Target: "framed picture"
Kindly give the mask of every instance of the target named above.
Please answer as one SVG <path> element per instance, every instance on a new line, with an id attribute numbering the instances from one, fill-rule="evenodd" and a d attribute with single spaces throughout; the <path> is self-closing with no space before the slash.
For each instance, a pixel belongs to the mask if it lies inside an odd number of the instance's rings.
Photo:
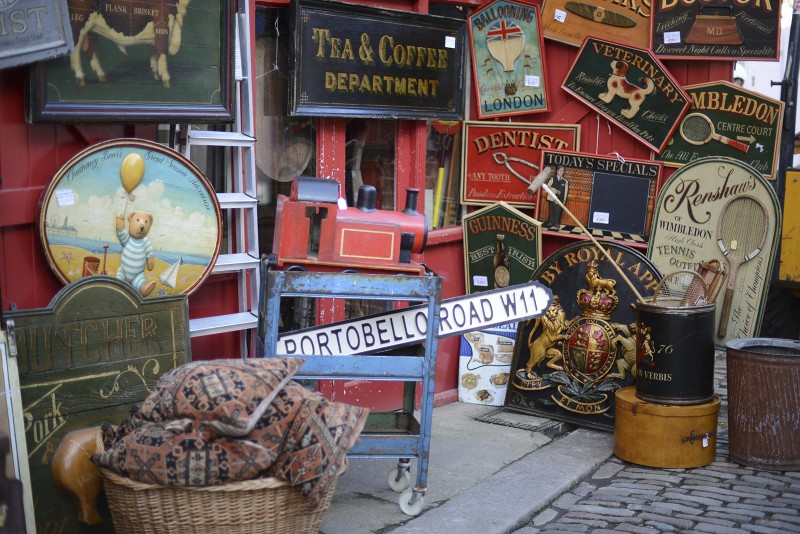
<path id="1" fill-rule="evenodd" d="M 218 257 L 222 236 L 222 221 L 215 191 L 199 169 L 180 154 L 159 144 L 135 139 L 122 139 L 97 144 L 77 154 L 60 169 L 44 194 L 39 222 L 39 234 L 49 263 L 58 278 L 65 283 L 96 275 L 110 275 L 128 282 L 143 297 L 191 294 L 210 273 Z"/>
<path id="2" fill-rule="evenodd" d="M 539 14 L 536 6 L 507 0 L 497 0 L 470 14 L 468 21 L 474 80 L 479 119 L 549 111 L 551 105 L 547 97 L 546 69 L 542 33 L 539 26 Z"/>
<path id="3" fill-rule="evenodd" d="M 536 194 L 527 193 L 528 186 L 540 170 L 539 164 L 542 149 L 579 150 L 580 136 L 580 124 L 555 124 L 477 121 L 465 121 L 462 148 L 463 165 L 462 204 L 473 205 L 490 205 L 500 201 L 512 206 L 531 209 L 536 207 Z"/>
<path id="4" fill-rule="evenodd" d="M 650 42 L 650 9 L 642 3 L 611 3 L 600 0 L 545 0 L 542 7 L 541 24 L 544 38 L 579 47 L 587 35 L 601 35 L 611 40 L 628 43 L 632 45 L 647 48 Z"/>
<path id="5" fill-rule="evenodd" d="M 233 118 L 233 98 L 234 2 L 219 0 L 196 2 L 181 0 L 171 3 L 137 5 L 121 0 L 100 0 L 94 4 L 78 0 L 68 0 L 69 18 L 76 46 L 69 56 L 39 63 L 31 68 L 28 95 L 28 112 L 32 121 L 85 122 L 231 122 Z M 101 5 L 99 12 L 92 6 Z M 114 30 L 110 35 L 106 28 Z"/>
<path id="6" fill-rule="evenodd" d="M 554 172 L 547 185 L 580 223 L 598 237 L 643 245 L 647 242 L 662 165 L 653 161 L 566 151 L 542 150 L 541 168 L 550 167 Z M 583 237 L 583 232 L 549 195 L 542 192 L 539 197 L 538 216 L 545 230 Z M 621 196 L 618 191 L 626 191 Z"/>

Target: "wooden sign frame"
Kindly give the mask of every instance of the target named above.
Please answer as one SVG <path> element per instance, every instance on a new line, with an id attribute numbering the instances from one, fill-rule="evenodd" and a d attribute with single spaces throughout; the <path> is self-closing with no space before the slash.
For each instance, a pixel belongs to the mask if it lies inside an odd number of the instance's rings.
<path id="1" fill-rule="evenodd" d="M 536 6 L 511 0 L 496 0 L 468 15 L 468 27 L 472 61 L 473 83 L 475 89 L 479 119 L 550 111 L 550 101 L 547 95 L 548 87 L 543 37 L 540 25 L 539 11 Z"/>
<path id="2" fill-rule="evenodd" d="M 642 245 L 646 244 L 663 167 L 659 162 L 618 156 L 603 156 L 589 153 L 547 150 L 541 150 L 541 168 L 550 167 L 555 171 L 551 182 L 561 174 L 568 185 L 547 184 L 555 192 L 564 189 L 564 194 L 559 194 L 559 198 L 587 229 L 596 237 Z M 579 239 L 584 234 L 564 212 L 557 220 L 550 218 L 554 203 L 549 200 L 549 195 L 540 194 L 537 216 L 546 231 L 574 236 Z M 599 179 L 616 181 L 612 186 L 595 183 Z M 640 204 L 634 206 L 633 192 L 638 190 L 642 193 L 637 198 Z M 611 193 L 610 197 L 600 197 L 599 193 Z M 618 191 L 627 191 L 623 196 Z"/>
<path id="3" fill-rule="evenodd" d="M 767 179 L 774 179 L 777 171 L 784 111 L 784 103 L 765 96 L 760 93 L 744 89 L 730 82 L 721 81 L 692 85 L 684 87 L 693 105 L 681 121 L 669 144 L 660 155 L 653 155 L 654 160 L 662 161 L 667 166 L 679 167 L 697 159 L 710 156 L 731 157 L 744 161 L 760 171 Z M 696 129 L 691 123 L 700 123 Z"/>
<path id="4" fill-rule="evenodd" d="M 699 2 L 656 2 L 651 3 L 652 13 L 651 49 L 656 56 L 666 59 L 701 60 L 711 59 L 720 60 L 778 60 L 780 55 L 780 2 L 737 2 L 713 5 Z"/>
<path id="5" fill-rule="evenodd" d="M 458 120 L 463 120 L 465 102 L 466 30 L 464 21 L 453 18 L 320 0 L 298 0 L 293 2 L 294 40 L 289 93 L 289 114 L 293 116 L 323 116 Z"/>
<path id="6" fill-rule="evenodd" d="M 108 276 L 99 275 L 78 280 L 62 288 L 53 298 L 47 308 L 6 312 L 7 325 L 13 325 L 23 412 L 27 422 L 25 436 L 37 527 L 39 531 L 88 532 L 87 528 L 78 524 L 76 510 L 71 498 L 53 485 L 50 470 L 53 454 L 67 433 L 108 422 L 117 425 L 128 414 L 130 407 L 148 397 L 162 374 L 191 360 L 187 296 L 183 295 L 144 300 L 129 284 Z M 106 508 L 104 517 L 109 525 L 111 520 Z"/>
<path id="7" fill-rule="evenodd" d="M 715 323 L 715 342 L 720 349 L 729 339 L 755 337 L 759 331 L 781 233 L 781 209 L 774 188 L 759 171 L 736 158 L 706 157 L 685 165 L 673 173 L 660 190 L 653 219 L 647 255 L 665 275 L 680 270 L 696 270 L 699 263 L 716 260 L 730 272 L 728 261 L 719 244 L 718 222 L 723 209 L 730 200 L 742 196 L 754 197 L 765 209 L 767 220 L 765 242 L 754 257 L 738 267 L 726 336 L 722 339 L 716 335 L 722 315 L 724 287 L 718 296 Z M 756 221 L 741 221 L 742 227 L 752 227 Z"/>
<path id="8" fill-rule="evenodd" d="M 679 122 L 690 106 L 689 98 L 662 63 L 647 49 L 634 47 L 592 37 L 586 37 L 573 64 L 562 83 L 562 88 L 582 102 L 602 114 L 635 139 L 660 154 L 668 142 Z"/>
<path id="9" fill-rule="evenodd" d="M 540 151 L 546 149 L 580 150 L 580 125 L 508 122 L 464 121 L 462 138 L 463 178 L 461 182 L 461 203 L 468 205 L 489 205 L 501 201 L 511 206 L 535 209 L 537 196 L 527 193 L 528 184 L 539 173 Z"/>
<path id="10" fill-rule="evenodd" d="M 23 2 L 14 9 L 15 1 L 5 0 L 2 4 L 2 15 L 5 19 L 0 37 L 0 69 L 49 59 L 71 53 L 74 48 L 74 44 L 66 0 L 38 0 L 38 4 L 33 2 Z"/>
<path id="11" fill-rule="evenodd" d="M 127 238 L 117 230 L 121 214 L 123 228 L 130 228 L 133 213 L 149 213 L 152 220 L 150 231 L 143 237 L 151 243 L 153 265 L 142 266 L 143 283 L 134 278 L 131 283 L 144 291 L 153 284 L 146 297 L 193 293 L 210 274 L 216 262 L 223 237 L 221 212 L 215 191 L 198 167 L 179 153 L 157 143 L 136 139 L 119 139 L 96 144 L 80 152 L 62 166 L 44 193 L 40 206 L 39 234 L 49 265 L 63 284 L 96 274 L 119 275 L 119 266 L 126 247 L 122 242 Z"/>
<path id="12" fill-rule="evenodd" d="M 541 19 L 542 31 L 545 38 L 567 44 L 576 47 L 580 47 L 585 37 L 592 35 L 601 35 L 609 39 L 645 48 L 650 45 L 650 20 L 651 10 L 649 4 L 638 2 L 623 3 L 623 2 L 612 3 L 599 0 L 544 0 Z"/>
<path id="13" fill-rule="evenodd" d="M 151 46 L 144 42 L 131 47 L 131 37 L 113 32 L 123 51 L 107 36 L 97 40 L 94 60 L 81 51 L 97 33 L 82 31 L 92 12 L 77 0 L 68 0 L 70 21 L 74 24 L 72 33 L 77 43 L 69 61 L 54 60 L 38 63 L 31 68 L 28 98 L 28 111 L 34 122 L 97 122 L 224 123 L 233 121 L 235 19 L 233 2 L 225 0 L 212 0 L 203 3 L 180 0 L 186 12 L 179 23 L 177 17 L 168 31 L 171 48 L 179 45 L 175 54 L 164 53 L 158 60 L 162 64 L 154 69 L 151 65 Z M 130 24 L 168 24 L 162 11 L 160 15 L 130 14 Z M 112 10 L 125 7 L 114 0 L 103 0 L 102 4 Z M 71 67 L 75 64 L 81 64 L 83 73 L 79 78 Z M 177 1 L 170 8 L 178 10 Z"/>

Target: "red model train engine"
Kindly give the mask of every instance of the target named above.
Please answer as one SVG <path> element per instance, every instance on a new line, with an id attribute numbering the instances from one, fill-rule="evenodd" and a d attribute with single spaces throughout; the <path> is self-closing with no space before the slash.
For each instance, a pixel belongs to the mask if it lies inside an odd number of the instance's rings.
<path id="1" fill-rule="evenodd" d="M 290 197 L 278 196 L 273 252 L 279 268 L 285 268 L 287 264 L 342 268 L 368 268 L 374 270 L 385 270 L 418 272 L 423 266 L 411 261 L 411 254 L 423 252 L 427 239 L 427 222 L 425 216 L 417 211 L 419 189 L 407 188 L 405 209 L 401 211 L 376 210 L 376 188 L 368 185 L 360 186 L 356 207 L 347 207 L 340 195 L 340 184 L 334 180 L 300 176 L 294 181 Z"/>

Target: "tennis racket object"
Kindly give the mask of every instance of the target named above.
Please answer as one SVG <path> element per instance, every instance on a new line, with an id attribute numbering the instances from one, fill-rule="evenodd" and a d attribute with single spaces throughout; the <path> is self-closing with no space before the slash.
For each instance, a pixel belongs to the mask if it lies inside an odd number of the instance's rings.
<path id="1" fill-rule="evenodd" d="M 761 251 L 766 238 L 768 225 L 767 211 L 761 202 L 753 196 L 743 195 L 729 200 L 723 208 L 719 219 L 717 232 L 718 244 L 728 263 L 729 270 L 721 317 L 718 329 L 718 337 L 726 337 L 732 301 L 735 289 L 738 268 L 758 255 Z"/>
<path id="2" fill-rule="evenodd" d="M 744 143 L 737 141 L 716 133 L 712 122 L 706 115 L 699 113 L 689 113 L 682 121 L 680 127 L 680 133 L 682 138 L 687 142 L 694 145 L 704 145 L 713 139 L 745 153 L 749 151 L 750 146 Z"/>

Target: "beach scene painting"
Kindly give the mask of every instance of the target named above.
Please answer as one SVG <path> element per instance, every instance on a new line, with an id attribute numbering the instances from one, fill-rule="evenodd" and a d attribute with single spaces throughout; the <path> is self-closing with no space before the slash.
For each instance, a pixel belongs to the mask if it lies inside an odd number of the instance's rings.
<path id="1" fill-rule="evenodd" d="M 107 275 L 126 281 L 144 297 L 192 294 L 211 272 L 219 253 L 222 233 L 220 210 L 215 191 L 201 171 L 180 153 L 159 144 L 139 139 L 120 139 L 96 144 L 77 154 L 60 169 L 45 192 L 39 222 L 39 232 L 49 264 L 58 278 L 65 283 L 92 275 Z"/>

